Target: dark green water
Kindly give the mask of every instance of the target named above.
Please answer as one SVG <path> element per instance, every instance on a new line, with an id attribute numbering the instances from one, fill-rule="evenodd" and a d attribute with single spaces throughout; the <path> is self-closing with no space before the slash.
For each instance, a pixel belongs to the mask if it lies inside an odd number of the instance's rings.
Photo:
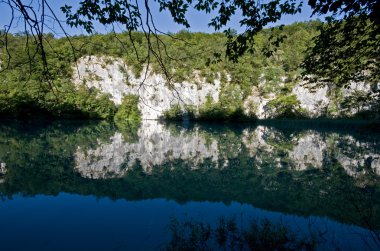
<path id="1" fill-rule="evenodd" d="M 350 124 L 274 123 L 268 125 L 164 124 L 153 121 L 144 121 L 140 128 L 128 127 L 119 130 L 114 124 L 103 122 L 92 123 L 65 121 L 47 123 L 4 121 L 0 123 L 0 197 L 0 242 L 1 250 L 150 250 L 165 249 L 172 236 L 170 225 L 171 220 L 200 222 L 215 225 L 221 217 L 236 219 L 239 227 L 244 228 L 248 222 L 264 219 L 283 224 L 302 236 L 319 235 L 317 250 L 378 250 L 380 246 L 380 134 L 375 127 L 356 123 Z"/>

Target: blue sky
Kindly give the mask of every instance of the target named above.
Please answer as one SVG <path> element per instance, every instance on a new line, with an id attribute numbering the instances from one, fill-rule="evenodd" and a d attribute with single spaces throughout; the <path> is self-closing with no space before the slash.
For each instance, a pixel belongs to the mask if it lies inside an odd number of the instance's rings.
<path id="1" fill-rule="evenodd" d="M 151 4 L 151 10 L 153 13 L 157 27 L 164 32 L 177 32 L 185 27 L 178 25 L 173 22 L 169 12 L 159 12 L 157 5 L 154 1 L 150 0 Z M 209 14 L 199 12 L 192 10 L 188 13 L 187 17 L 191 26 L 190 31 L 197 32 L 213 32 L 214 30 L 207 25 L 213 16 L 213 13 Z M 295 22 L 311 20 L 311 8 L 305 3 L 301 14 L 284 16 L 281 20 L 272 26 L 283 24 L 290 24 Z M 56 14 L 60 19 L 64 20 L 64 16 L 60 9 L 60 7 L 66 4 L 75 6 L 78 1 L 68 0 L 48 0 L 49 3 L 54 10 Z M 7 26 L 11 16 L 11 11 L 4 3 L 0 3 L 0 26 L 2 30 L 6 24 Z M 241 32 L 245 29 L 239 26 L 239 19 L 240 15 L 238 13 L 231 21 L 228 27 L 235 29 L 239 32 Z M 70 35 L 79 34 L 86 34 L 86 32 L 81 29 L 71 28 L 67 26 L 63 21 L 62 23 Z M 57 36 L 62 36 L 62 32 L 57 24 L 57 23 L 48 22 L 48 25 Z M 101 25 L 95 25 L 95 28 L 98 33 L 104 33 L 108 32 L 113 28 L 109 27 L 105 27 Z M 15 20 L 12 28 L 12 32 L 23 31 L 23 26 L 22 22 L 17 23 Z M 115 27 L 119 31 L 123 30 L 121 28 Z M 316 19 L 318 17 L 313 17 L 312 19 Z M 47 28 L 45 31 L 50 32 Z"/>

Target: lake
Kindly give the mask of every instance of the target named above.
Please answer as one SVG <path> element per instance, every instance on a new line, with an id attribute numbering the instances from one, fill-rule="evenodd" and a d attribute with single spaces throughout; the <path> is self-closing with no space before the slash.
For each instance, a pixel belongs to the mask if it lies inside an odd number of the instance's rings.
<path id="1" fill-rule="evenodd" d="M 253 223 L 260 227 L 269 222 L 275 231 L 285 229 L 294 236 L 295 240 L 313 240 L 316 250 L 380 250 L 380 134 L 376 126 L 359 123 L 277 121 L 256 124 L 162 123 L 155 121 L 143 121 L 140 126 L 132 125 L 117 126 L 111 122 L 57 121 L 1 121 L 0 126 L 0 244 L 1 250 L 163 250 L 199 244 L 191 242 L 192 232 L 199 233 L 206 229 L 219 229 L 226 222 L 234 222 L 228 230 L 234 232 L 236 238 L 227 239 L 227 244 L 240 239 Z M 209 248 L 219 249 L 220 242 L 210 238 Z"/>

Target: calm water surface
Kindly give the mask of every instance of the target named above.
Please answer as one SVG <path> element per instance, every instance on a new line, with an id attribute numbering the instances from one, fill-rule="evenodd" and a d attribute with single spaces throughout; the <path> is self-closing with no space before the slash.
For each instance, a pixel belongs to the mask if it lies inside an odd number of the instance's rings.
<path id="1" fill-rule="evenodd" d="M 117 128 L 114 124 L 106 122 L 91 123 L 63 121 L 47 123 L 4 121 L 0 123 L 0 250 L 158 250 L 167 248 L 173 237 L 172 227 L 173 220 L 180 223 L 193 222 L 217 226 L 221 219 L 233 218 L 241 230 L 248 227 L 250 222 L 267 219 L 276 224 L 281 224 L 301 237 L 317 237 L 319 250 L 380 250 L 380 133 L 373 128 L 360 124 L 333 125 L 320 123 L 317 127 L 311 123 L 300 126 L 295 122 L 264 125 L 162 124 L 155 121 L 144 121 L 140 127 L 128 126 Z"/>

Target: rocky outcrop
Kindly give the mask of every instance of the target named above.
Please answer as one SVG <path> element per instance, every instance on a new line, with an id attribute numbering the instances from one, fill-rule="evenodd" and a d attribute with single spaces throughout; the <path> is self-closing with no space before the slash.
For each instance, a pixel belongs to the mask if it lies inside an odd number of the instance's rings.
<path id="1" fill-rule="evenodd" d="M 174 105 L 179 105 L 183 108 L 189 105 L 197 111 L 199 107 L 205 103 L 207 96 L 211 96 L 213 101 L 217 102 L 222 89 L 222 85 L 220 79 L 215 79 L 213 83 L 208 83 L 195 72 L 195 78 L 181 83 L 172 83 L 169 85 L 164 77 L 150 70 L 142 72 L 141 76 L 137 77 L 133 73 L 131 69 L 120 59 L 103 56 L 87 56 L 79 59 L 75 66 L 73 79 L 76 85 L 84 84 L 90 88 L 95 88 L 99 90 L 103 93 L 110 94 L 110 98 L 117 104 L 120 104 L 124 96 L 128 94 L 134 94 L 139 96 L 140 100 L 138 106 L 142 114 L 142 119 L 158 119 L 162 117 L 165 111 L 169 110 Z M 305 116 L 312 118 L 324 116 L 350 116 L 358 112 L 370 109 L 369 105 L 361 105 L 360 107 L 344 108 L 340 108 L 340 102 L 358 93 L 373 93 L 370 83 L 351 83 L 346 87 L 338 90 L 334 89 L 334 95 L 330 94 L 331 91 L 327 85 L 315 86 L 302 81 L 293 87 L 292 91 L 287 95 L 295 95 L 300 104 L 293 109 L 297 109 Z M 263 81 L 258 87 L 253 87 L 251 94 L 242 101 L 245 114 L 262 119 L 274 118 L 279 115 L 275 110 L 267 105 L 271 100 L 277 99 L 284 94 L 274 92 L 263 94 L 257 88 L 263 88 L 267 82 Z M 278 83 L 279 89 L 283 86 L 285 79 L 283 78 L 281 83 Z M 227 74 L 227 86 L 231 79 Z"/>
<path id="2" fill-rule="evenodd" d="M 263 96 L 258 92 L 257 88 L 252 88 L 252 94 L 247 97 L 244 101 L 243 105 L 245 114 L 248 115 L 256 117 L 260 119 L 264 119 L 271 118 L 273 114 L 271 112 L 268 108 L 267 106 L 268 102 L 275 99 L 276 95 L 273 93 Z"/>
<path id="3" fill-rule="evenodd" d="M 172 106 L 177 104 L 181 106 L 190 105 L 196 108 L 200 105 L 205 103 L 207 95 L 211 96 L 214 102 L 218 102 L 220 89 L 220 80 L 215 80 L 213 84 L 205 83 L 198 85 L 190 82 L 176 83 L 169 85 L 163 76 L 156 74 L 151 71 L 143 72 L 140 77 L 136 77 L 135 75 L 121 59 L 116 59 L 109 57 L 86 56 L 80 59 L 77 63 L 74 73 L 74 81 L 77 85 L 84 84 L 90 88 L 95 88 L 106 94 L 110 94 L 112 100 L 117 104 L 121 104 L 123 97 L 128 94 L 138 95 L 140 99 L 138 106 L 142 114 L 142 119 L 158 119 L 163 116 L 164 111 L 169 110 Z"/>
<path id="4" fill-rule="evenodd" d="M 309 117 L 314 118 L 324 116 L 329 106 L 331 101 L 328 95 L 328 86 L 323 87 L 314 89 L 308 88 L 306 83 L 303 82 L 298 84 L 293 88 L 292 93 L 296 95 L 297 98 L 300 102 L 300 107 L 304 109 Z"/>

